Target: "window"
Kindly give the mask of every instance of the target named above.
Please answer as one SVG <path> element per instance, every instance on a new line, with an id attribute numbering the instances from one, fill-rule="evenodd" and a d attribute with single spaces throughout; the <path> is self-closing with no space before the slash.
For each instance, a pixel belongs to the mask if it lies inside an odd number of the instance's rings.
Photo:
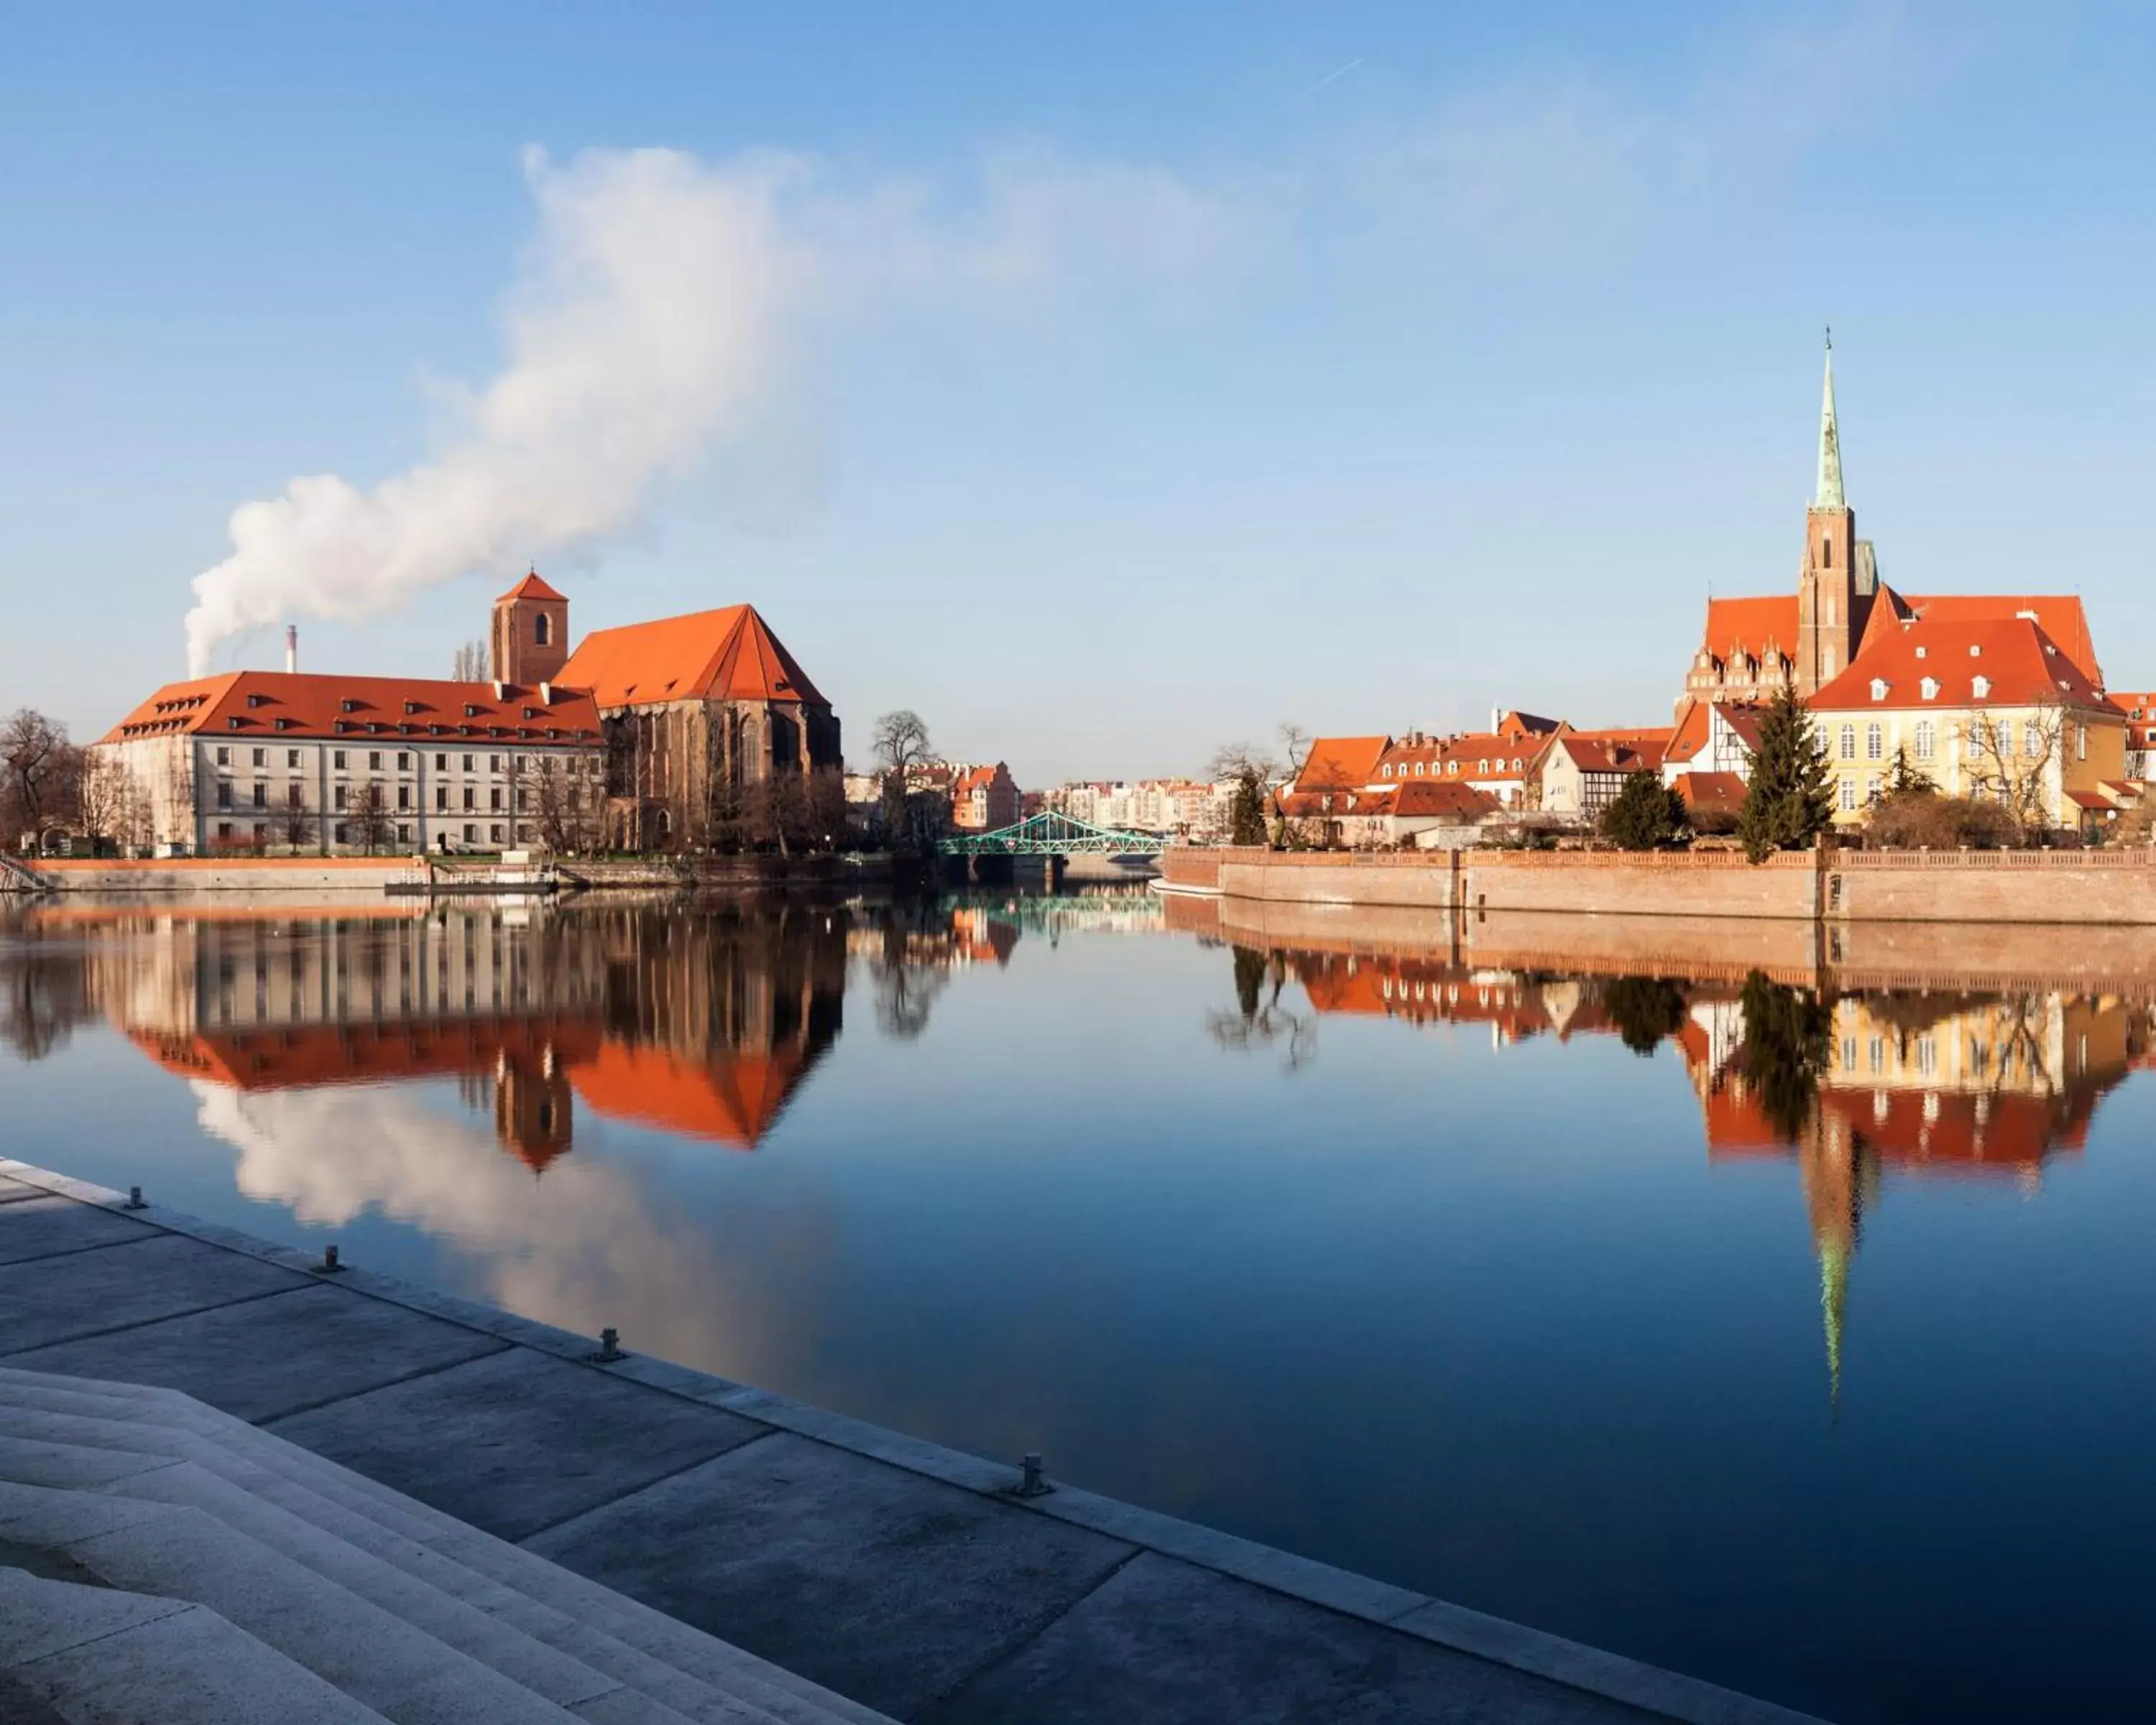
<path id="1" fill-rule="evenodd" d="M 1917 1039 L 1916 1044 L 1916 1064 L 1918 1072 L 1928 1075 L 1936 1070 L 1936 1046 L 1933 1036 L 1926 1035 Z"/>
<path id="2" fill-rule="evenodd" d="M 269 788 L 265 783 L 257 782 L 253 785 L 251 797 L 253 806 L 265 809 L 268 805 L 268 794 Z"/>
<path id="3" fill-rule="evenodd" d="M 344 750 L 333 751 L 333 768 L 340 771 L 345 770 L 346 764 L 346 755 Z"/>
<path id="4" fill-rule="evenodd" d="M 1840 781 L 1839 798 L 1840 809 L 1846 812 L 1853 812 L 1856 807 L 1856 784 L 1854 778 L 1844 778 Z"/>
<path id="5" fill-rule="evenodd" d="M 1839 740 L 1839 758 L 1844 761 L 1854 761 L 1856 757 L 1856 734 L 1854 724 L 1844 724 L 1840 727 Z"/>
<path id="6" fill-rule="evenodd" d="M 1884 757 L 1883 726 L 1876 721 L 1866 726 L 1866 759 L 1871 761 L 1879 761 Z"/>
<path id="7" fill-rule="evenodd" d="M 475 768 L 475 756 L 470 754 L 466 754 L 462 757 L 462 771 L 468 773 L 472 772 Z"/>
<path id="8" fill-rule="evenodd" d="M 410 755 L 405 752 L 398 752 L 396 759 L 397 769 L 401 772 L 409 770 L 410 765 Z"/>
<path id="9" fill-rule="evenodd" d="M 447 787 L 437 785 L 435 788 L 435 797 L 434 808 L 439 811 L 446 811 L 449 807 L 449 793 Z"/>
<path id="10" fill-rule="evenodd" d="M 341 811 L 347 808 L 347 788 L 341 783 L 335 788 L 333 793 L 333 808 Z"/>
<path id="11" fill-rule="evenodd" d="M 526 805 L 525 788 L 520 785 L 516 788 L 514 793 L 514 808 L 520 813 L 524 811 Z M 984 793 L 976 793 L 976 806 L 984 806 L 987 799 Z"/>
<path id="12" fill-rule="evenodd" d="M 463 788 L 462 798 L 462 806 L 467 812 L 475 809 L 476 806 L 475 788 L 468 785 Z"/>
<path id="13" fill-rule="evenodd" d="M 1866 778 L 1865 801 L 1867 807 L 1877 804 L 1882 797 L 1882 785 L 1881 778 L 1875 774 Z"/>
<path id="14" fill-rule="evenodd" d="M 397 828 L 397 836 L 401 842 L 410 842 L 413 834 L 413 829 L 409 823 L 400 823 Z"/>
<path id="15" fill-rule="evenodd" d="M 1994 727 L 1996 752 L 2003 757 L 2012 754 L 2013 742 L 2010 722 L 2003 719 L 1997 721 Z"/>
<path id="16" fill-rule="evenodd" d="M 2088 732 L 2086 724 L 2076 724 L 2076 758 L 2086 761 L 2087 756 Z"/>
<path id="17" fill-rule="evenodd" d="M 1935 753 L 1936 735 L 1934 724 L 1928 719 L 1918 721 L 1915 727 L 1915 753 L 1919 759 L 1930 760 Z"/>
<path id="18" fill-rule="evenodd" d="M 1870 1072 L 1878 1074 L 1883 1071 L 1884 1055 L 1884 1041 L 1882 1037 L 1876 1036 L 1870 1038 L 1867 1044 L 1867 1063 Z"/>
<path id="19" fill-rule="evenodd" d="M 1424 775 L 1424 763 L 1418 762 L 1414 767 L 1414 774 L 1419 777 Z"/>
<path id="20" fill-rule="evenodd" d="M 287 768 L 292 769 L 298 769 L 301 763 L 300 752 L 297 749 L 289 749 L 287 752 Z"/>
<path id="21" fill-rule="evenodd" d="M 300 809 L 303 803 L 302 786 L 296 781 L 290 783 L 288 787 L 287 806 L 295 809 Z"/>
<path id="22" fill-rule="evenodd" d="M 467 823 L 463 828 L 462 835 L 466 842 L 475 842 L 477 829 L 475 825 Z"/>
<path id="23" fill-rule="evenodd" d="M 227 746 L 217 746 L 215 752 L 215 765 L 224 766 L 230 764 L 230 751 Z"/>
<path id="24" fill-rule="evenodd" d="M 333 834 L 334 842 L 339 845 L 348 843 L 348 829 L 346 824 L 339 823 L 334 826 Z"/>
<path id="25" fill-rule="evenodd" d="M 1870 686 L 1871 698 L 1876 701 L 1883 701 L 1887 695 L 1889 686 L 1885 679 L 1875 678 L 1871 680 Z"/>
<path id="26" fill-rule="evenodd" d="M 1921 680 L 1920 689 L 1922 698 L 1929 701 L 1935 699 L 1938 691 L 1939 685 L 1937 680 L 1928 676 Z"/>
<path id="27" fill-rule="evenodd" d="M 1486 758 L 1478 762 L 1478 776 L 1486 776 L 1489 768 L 1488 760 Z"/>
<path id="28" fill-rule="evenodd" d="M 221 839 L 229 839 L 233 836 L 234 829 L 233 824 L 228 821 L 218 823 L 216 834 Z"/>
<path id="29" fill-rule="evenodd" d="M 527 758 L 521 755 L 512 757 L 512 768 L 514 772 L 521 773 L 526 771 L 527 767 Z M 1404 773 L 1403 768 L 1403 777 Z"/>
<path id="30" fill-rule="evenodd" d="M 369 770 L 379 771 L 382 765 L 382 753 L 379 751 L 370 751 L 368 756 Z"/>
<path id="31" fill-rule="evenodd" d="M 1974 697 L 1978 700 L 1988 699 L 1991 685 L 1989 679 L 1980 675 L 1972 679 L 1972 691 Z"/>
<path id="32" fill-rule="evenodd" d="M 219 781 L 217 785 L 216 796 L 216 806 L 222 810 L 233 807 L 232 784 L 228 781 Z"/>
<path id="33" fill-rule="evenodd" d="M 2023 737 L 2023 754 L 2032 758 L 2038 757 L 2044 752 L 2040 724 L 2035 720 L 2025 721 Z"/>
<path id="34" fill-rule="evenodd" d="M 1458 763 L 1455 762 L 1447 762 L 1445 766 L 1448 775 L 1456 775 Z"/>
<path id="35" fill-rule="evenodd" d="M 550 644 L 552 638 L 552 620 L 547 614 L 542 612 L 536 615 L 535 621 L 535 639 L 536 644 L 542 646 Z"/>
<path id="36" fill-rule="evenodd" d="M 489 806 L 491 810 L 498 811 L 501 809 L 503 799 L 501 788 L 495 787 L 490 789 L 490 803 Z"/>
<path id="37" fill-rule="evenodd" d="M 448 756 L 444 753 L 437 753 L 434 757 L 434 766 L 437 772 L 447 770 Z"/>
<path id="38" fill-rule="evenodd" d="M 501 771 L 501 756 L 491 754 L 489 757 L 489 773 L 498 773 Z"/>
<path id="39" fill-rule="evenodd" d="M 1393 767 L 1389 764 L 1383 767 L 1382 770 L 1382 776 L 1387 778 L 1393 778 Z"/>
<path id="40" fill-rule="evenodd" d="M 397 806 L 401 810 L 407 810 L 412 807 L 412 788 L 409 785 L 401 784 L 398 787 Z"/>
<path id="41" fill-rule="evenodd" d="M 258 768 L 267 765 L 267 749 L 258 747 L 252 750 L 252 764 Z"/>
<path id="42" fill-rule="evenodd" d="M 1830 539 L 1822 542 L 1822 567 L 1832 568 L 1831 542 Z M 1830 599 L 1828 620 L 1830 624 L 1832 621 L 1832 606 Z"/>
<path id="43" fill-rule="evenodd" d="M 500 842 L 502 836 L 502 827 L 499 824 L 491 824 L 489 829 L 490 842 Z"/>

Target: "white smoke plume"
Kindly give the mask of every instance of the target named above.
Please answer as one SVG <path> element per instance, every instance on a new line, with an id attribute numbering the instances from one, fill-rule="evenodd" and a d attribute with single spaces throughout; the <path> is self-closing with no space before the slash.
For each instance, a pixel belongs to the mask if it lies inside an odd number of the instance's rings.
<path id="1" fill-rule="evenodd" d="M 346 619 L 382 613 L 420 590 L 474 571 L 511 573 L 521 560 L 578 546 L 629 524 L 654 486 L 721 437 L 747 432 L 767 399 L 779 365 L 783 310 L 804 263 L 783 240 L 774 206 L 798 165 L 771 156 L 714 167 L 670 150 L 592 152 L 562 167 L 533 151 L 526 170 L 541 215 L 537 245 L 508 310 L 506 365 L 483 390 L 455 403 L 456 431 L 437 459 L 364 490 L 331 474 L 295 477 L 280 497 L 243 504 L 229 518 L 233 554 L 193 579 L 195 603 L 186 621 L 191 675 L 204 675 L 220 642 L 297 614 Z"/>

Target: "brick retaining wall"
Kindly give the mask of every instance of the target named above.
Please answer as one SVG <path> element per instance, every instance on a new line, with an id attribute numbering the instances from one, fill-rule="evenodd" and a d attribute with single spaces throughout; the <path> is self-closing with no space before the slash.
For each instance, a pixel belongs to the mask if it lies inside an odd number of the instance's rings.
<path id="1" fill-rule="evenodd" d="M 1262 849 L 1173 847 L 1160 858 L 1164 884 L 1178 890 L 1287 904 L 1817 921 L 1836 922 L 1917 921 L 2124 925 L 2156 924 L 2156 850 L 1779 853 L 1757 866 L 1734 852 L 1614 853 L 1475 850 L 1433 853 L 1271 852 Z"/>

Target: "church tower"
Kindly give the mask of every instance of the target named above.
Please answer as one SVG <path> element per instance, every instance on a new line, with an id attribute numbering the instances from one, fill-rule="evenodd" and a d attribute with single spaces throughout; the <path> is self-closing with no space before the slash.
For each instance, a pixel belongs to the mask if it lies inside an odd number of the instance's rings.
<path id="1" fill-rule="evenodd" d="M 494 602 L 490 634 L 491 672 L 494 680 L 528 686 L 556 680 L 568 657 L 567 598 L 536 576 L 536 570 Z"/>
<path id="2" fill-rule="evenodd" d="M 1844 493 L 1830 336 L 1827 347 L 1815 495 L 1807 511 L 1806 542 L 1800 567 L 1795 681 L 1799 695 L 1808 697 L 1846 668 L 1861 640 L 1877 583 L 1870 545 L 1856 541 L 1853 516 Z"/>

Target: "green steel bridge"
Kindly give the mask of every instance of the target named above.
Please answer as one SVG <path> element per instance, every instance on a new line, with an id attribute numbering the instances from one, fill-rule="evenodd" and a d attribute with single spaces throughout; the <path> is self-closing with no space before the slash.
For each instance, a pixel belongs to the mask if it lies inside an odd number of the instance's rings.
<path id="1" fill-rule="evenodd" d="M 954 836 L 942 839 L 940 848 L 947 855 L 968 856 L 1065 855 L 1089 855 L 1155 856 L 1164 848 L 1165 840 L 1156 835 L 1101 828 L 1057 811 L 1045 811 L 1014 824 L 995 831 Z"/>

